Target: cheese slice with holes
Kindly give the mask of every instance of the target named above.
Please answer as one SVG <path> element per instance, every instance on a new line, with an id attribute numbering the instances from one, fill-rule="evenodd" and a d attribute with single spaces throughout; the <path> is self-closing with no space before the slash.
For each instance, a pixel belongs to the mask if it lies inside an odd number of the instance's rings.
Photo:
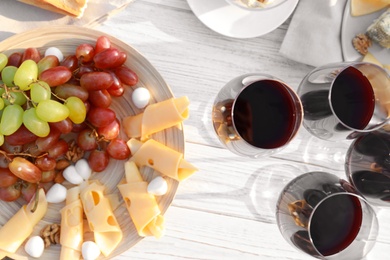
<path id="1" fill-rule="evenodd" d="M 122 122 L 125 132 L 129 138 L 137 138 L 141 137 L 141 140 L 146 140 L 152 134 L 174 126 L 179 125 L 183 121 L 188 118 L 189 114 L 188 109 L 189 104 L 189 100 L 185 95 L 184 97 L 167 99 L 167 100 L 149 105 L 145 108 L 144 112 L 134 116 L 129 116 L 124 118 Z"/>
<path id="2" fill-rule="evenodd" d="M 118 188 L 125 202 L 126 207 L 134 224 L 139 235 L 143 237 L 149 236 L 153 236 L 157 238 L 163 236 L 165 229 L 164 220 L 156 200 L 155 196 L 147 192 L 148 183 L 144 181 L 135 163 L 131 161 L 127 161 L 125 167 L 126 183 L 118 185 Z"/>
<path id="3" fill-rule="evenodd" d="M 81 201 L 79 197 L 80 191 L 80 186 L 76 186 L 67 190 L 66 205 L 60 210 L 61 216 L 61 228 L 60 239 L 61 249 L 60 258 L 61 260 L 72 259 L 80 259 L 81 253 L 81 246 L 83 242 L 83 209 Z"/>
<path id="4" fill-rule="evenodd" d="M 351 0 L 351 15 L 354 16 L 360 16 L 376 12 L 390 5 L 390 0 Z"/>
<path id="5" fill-rule="evenodd" d="M 189 163 L 183 158 L 183 154 L 156 141 L 152 139 L 150 139 L 143 143 L 137 139 L 131 138 L 127 143 L 128 146 L 132 153 L 130 160 L 135 162 L 138 167 L 147 166 L 161 173 L 162 174 L 179 181 L 183 181 L 189 177 L 197 171 L 196 167 Z"/>
<path id="6" fill-rule="evenodd" d="M 114 214 L 109 201 L 104 195 L 104 191 L 105 187 L 96 181 L 91 183 L 81 189 L 80 197 L 90 230 L 94 233 L 94 239 L 104 256 L 108 256 L 112 253 L 122 240 L 123 234 Z"/>
<path id="7" fill-rule="evenodd" d="M 36 210 L 32 211 L 35 205 L 36 201 L 34 196 L 28 204 L 23 206 L 18 210 L 14 216 L 9 219 L 7 223 L 0 229 L 0 250 L 2 255 L 7 255 L 14 254 L 25 240 L 27 238 L 31 235 L 35 226 L 43 217 L 46 213 L 48 204 L 46 198 L 44 190 L 40 189 L 38 193 L 38 200 Z"/>

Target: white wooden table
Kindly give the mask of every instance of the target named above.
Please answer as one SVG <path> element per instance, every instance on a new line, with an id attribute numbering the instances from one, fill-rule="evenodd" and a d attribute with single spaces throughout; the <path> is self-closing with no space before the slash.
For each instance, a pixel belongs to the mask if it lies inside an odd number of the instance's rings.
<path id="1" fill-rule="evenodd" d="M 297 137 L 282 153 L 271 157 L 256 160 L 237 157 L 223 148 L 213 132 L 210 116 L 213 99 L 223 85 L 238 75 L 250 72 L 263 72 L 271 74 L 283 80 L 296 89 L 304 75 L 313 68 L 287 59 L 278 53 L 291 18 L 270 34 L 250 39 L 235 39 L 222 36 L 203 25 L 192 12 L 185 0 L 137 0 L 96 28 L 112 35 L 128 43 L 144 55 L 157 69 L 169 84 L 175 96 L 187 95 L 191 101 L 189 118 L 184 125 L 186 144 L 185 158 L 199 168 L 199 172 L 181 184 L 172 205 L 166 213 L 166 234 L 162 239 L 147 238 L 115 259 L 306 259 L 313 259 L 293 248 L 281 237 L 277 225 L 263 222 L 264 212 L 260 212 L 253 199 L 253 181 L 260 178 L 265 183 L 272 178 L 276 179 L 283 175 L 295 175 L 314 170 L 330 171 L 344 178 L 343 157 L 350 143 L 329 143 L 319 141 L 302 128 Z M 390 210 L 379 211 L 380 231 L 379 241 L 366 259 L 389 259 L 390 241 L 390 220 Z M 269 188 L 270 196 L 275 198 L 279 195 Z"/>

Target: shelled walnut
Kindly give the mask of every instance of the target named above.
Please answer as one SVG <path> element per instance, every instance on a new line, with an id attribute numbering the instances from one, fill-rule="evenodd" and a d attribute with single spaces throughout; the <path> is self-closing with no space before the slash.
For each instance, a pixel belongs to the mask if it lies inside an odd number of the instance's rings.
<path id="1" fill-rule="evenodd" d="M 44 241 L 45 243 L 45 248 L 49 247 L 52 244 L 59 244 L 60 242 L 60 231 L 61 229 L 59 224 L 50 224 L 46 226 L 41 230 L 40 235 Z"/>

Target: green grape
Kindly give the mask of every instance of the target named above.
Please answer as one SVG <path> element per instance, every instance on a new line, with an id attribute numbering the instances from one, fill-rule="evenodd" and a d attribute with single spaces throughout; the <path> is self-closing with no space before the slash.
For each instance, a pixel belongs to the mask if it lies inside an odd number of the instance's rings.
<path id="1" fill-rule="evenodd" d="M 14 82 L 13 84 L 15 74 L 18 68 L 14 66 L 6 66 L 1 72 L 1 76 L 4 83 L 9 87 L 13 87 L 14 86 Z"/>
<path id="2" fill-rule="evenodd" d="M 2 110 L 4 108 L 5 104 L 4 100 L 1 98 L 0 99 L 0 110 Z"/>
<path id="3" fill-rule="evenodd" d="M 4 53 L 0 53 L 0 71 L 6 66 L 8 62 L 8 58 Z"/>
<path id="4" fill-rule="evenodd" d="M 18 105 L 22 106 L 26 103 L 27 99 L 25 95 L 21 92 L 16 92 L 10 91 L 9 94 L 10 96 L 7 98 L 3 98 L 5 105 L 17 104 Z"/>
<path id="5" fill-rule="evenodd" d="M 63 120 L 67 118 L 68 117 L 70 112 L 68 108 L 64 105 L 57 101 L 53 100 L 43 100 L 37 105 L 36 112 L 37 116 L 41 119 L 47 122 L 58 122 Z"/>
<path id="6" fill-rule="evenodd" d="M 68 99 L 67 97 L 65 104 L 69 110 L 69 118 L 73 123 L 78 124 L 79 124 L 85 121 L 86 115 L 86 108 L 84 103 L 80 98 L 76 97 L 69 97 Z"/>
<path id="7" fill-rule="evenodd" d="M 31 60 L 25 60 L 19 67 L 15 73 L 14 82 L 21 90 L 26 90 L 30 89 L 30 84 L 38 79 L 38 67 L 35 61 Z"/>
<path id="8" fill-rule="evenodd" d="M 46 82 L 42 81 L 38 81 L 31 84 L 30 97 L 32 101 L 38 103 L 42 101 L 43 100 L 49 100 L 51 97 L 51 91 L 50 87 Z"/>
<path id="9" fill-rule="evenodd" d="M 22 124 L 23 120 L 23 114 L 24 110 L 21 106 L 17 104 L 13 104 L 5 107 L 0 121 L 0 133 L 4 135 L 10 135 L 17 131 Z"/>
<path id="10" fill-rule="evenodd" d="M 32 108 L 25 110 L 23 114 L 23 123 L 26 128 L 31 132 L 37 136 L 40 137 L 46 137 L 50 132 L 50 127 L 48 123 L 49 122 L 44 121 L 39 118 L 38 117 L 36 113 L 36 108 Z"/>
<path id="11" fill-rule="evenodd" d="M 0 146 L 4 144 L 4 135 L 2 134 L 0 134 Z"/>

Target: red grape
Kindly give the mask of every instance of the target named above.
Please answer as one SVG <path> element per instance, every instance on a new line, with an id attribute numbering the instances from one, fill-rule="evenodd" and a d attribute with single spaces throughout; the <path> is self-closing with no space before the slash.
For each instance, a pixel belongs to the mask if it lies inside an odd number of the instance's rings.
<path id="1" fill-rule="evenodd" d="M 14 201 L 20 197 L 21 193 L 21 189 L 19 184 L 17 183 L 15 184 L 5 188 L 0 188 L 0 200 L 6 201 L 9 202 Z"/>
<path id="2" fill-rule="evenodd" d="M 108 153 L 104 150 L 98 150 L 96 149 L 92 151 L 91 152 L 88 158 L 88 162 L 92 170 L 96 172 L 100 172 L 104 170 L 107 166 L 109 162 L 109 157 Z"/>
<path id="3" fill-rule="evenodd" d="M 90 72 L 82 75 L 80 79 L 80 83 L 81 87 L 85 88 L 86 90 L 91 91 L 106 89 L 111 86 L 113 82 L 113 78 L 112 77 L 109 73 L 105 72 Z"/>
<path id="4" fill-rule="evenodd" d="M 55 169 L 56 165 L 56 160 L 47 156 L 43 156 L 38 158 L 35 160 L 35 165 L 40 169 L 43 171 L 49 171 Z"/>
<path id="5" fill-rule="evenodd" d="M 95 55 L 93 59 L 96 68 L 102 69 L 106 69 L 113 68 L 123 65 L 123 64 L 126 60 L 127 56 L 122 54 L 122 52 L 121 52 L 115 48 L 110 48 L 102 51 Z"/>
<path id="6" fill-rule="evenodd" d="M 44 57 L 37 63 L 38 67 L 38 72 L 39 74 L 47 69 L 55 67 L 59 65 L 59 61 L 57 57 L 58 56 L 51 55 L 49 55 Z"/>
<path id="7" fill-rule="evenodd" d="M 98 135 L 104 137 L 105 140 L 111 140 L 117 138 L 119 134 L 120 130 L 120 123 L 118 119 L 115 119 L 113 122 L 106 126 L 100 127 L 97 128 L 97 131 Z"/>
<path id="8" fill-rule="evenodd" d="M 41 183 L 46 183 L 54 181 L 55 177 L 57 173 L 56 170 L 52 169 L 54 170 L 43 171 L 42 173 L 42 176 Z"/>
<path id="9" fill-rule="evenodd" d="M 66 83 L 61 85 L 60 85 L 55 88 L 54 93 L 59 97 L 63 99 L 67 99 L 69 97 L 74 96 L 79 98 L 83 101 L 85 101 L 88 99 L 89 95 L 88 91 L 84 88 L 78 85 Z"/>
<path id="10" fill-rule="evenodd" d="M 50 148 L 56 143 L 57 143 L 60 137 L 61 133 L 60 131 L 54 128 L 51 128 L 49 135 L 45 137 L 41 137 L 37 139 L 35 143 L 36 143 L 38 151 L 42 152 L 46 152 Z"/>
<path id="11" fill-rule="evenodd" d="M 12 66 L 19 67 L 22 62 L 22 55 L 23 57 L 22 53 L 16 52 L 12 53 L 8 58 L 8 61 L 7 66 Z"/>
<path id="12" fill-rule="evenodd" d="M 5 137 L 5 142 L 9 144 L 10 145 L 22 145 L 35 141 L 38 137 L 27 129 L 24 125 L 21 125 L 17 131 L 10 135 L 6 136 Z"/>
<path id="13" fill-rule="evenodd" d="M 16 157 L 10 162 L 9 166 L 9 170 L 15 175 L 21 179 L 28 182 L 35 183 L 39 182 L 41 180 L 42 174 L 41 170 L 35 165 L 31 162 L 24 158 L 20 157 Z"/>
<path id="14" fill-rule="evenodd" d="M 53 128 L 54 128 L 59 131 L 63 134 L 66 134 L 71 132 L 73 128 L 73 124 L 71 120 L 68 118 L 67 118 L 63 120 L 58 122 L 53 122 L 49 123 L 50 127 Z"/>
<path id="15" fill-rule="evenodd" d="M 35 183 L 23 183 L 23 185 L 21 187 L 21 195 L 24 200 L 28 203 L 34 196 L 35 195 L 38 188 L 38 185 Z"/>
<path id="16" fill-rule="evenodd" d="M 89 100 L 91 104 L 92 105 L 96 107 L 108 108 L 111 104 L 112 100 L 110 93 L 107 90 L 103 89 L 104 90 L 90 91 L 89 94 Z"/>
<path id="17" fill-rule="evenodd" d="M 29 59 L 35 61 L 37 64 L 41 58 L 41 56 L 37 48 L 33 48 L 31 47 L 24 50 L 22 57 L 22 62 Z"/>
<path id="18" fill-rule="evenodd" d="M 87 119 L 93 126 L 97 127 L 101 127 L 106 126 L 113 122 L 116 118 L 116 115 L 114 111 L 109 108 L 105 108 L 95 107 L 92 106 L 89 111 L 87 115 Z"/>
<path id="19" fill-rule="evenodd" d="M 50 158 L 56 159 L 64 155 L 68 150 L 69 146 L 67 142 L 65 140 L 61 139 L 60 139 L 47 150 L 48 155 L 46 155 Z"/>
<path id="20" fill-rule="evenodd" d="M 121 139 L 113 139 L 115 140 L 111 140 L 106 149 L 107 149 L 107 151 L 110 156 L 111 157 L 115 159 L 122 160 L 127 159 L 130 155 L 130 150 L 125 141 Z"/>
<path id="21" fill-rule="evenodd" d="M 138 77 L 136 73 L 129 68 L 124 66 L 120 66 L 122 67 L 117 67 L 114 71 L 120 80 L 122 82 L 127 85 L 132 86 L 136 85 L 138 82 Z"/>
<path id="22" fill-rule="evenodd" d="M 96 141 L 96 136 L 94 133 L 90 128 L 86 128 L 80 132 L 77 138 L 77 143 L 78 147 L 79 147 L 85 151 L 88 151 L 96 149 L 98 146 L 97 139 Z"/>
<path id="23" fill-rule="evenodd" d="M 82 63 L 86 63 L 92 61 L 93 58 L 95 53 L 94 48 L 92 45 L 85 43 L 84 44 L 80 44 L 76 49 L 75 54 L 78 60 L 79 59 Z"/>
<path id="24" fill-rule="evenodd" d="M 50 68 L 44 71 L 39 75 L 39 79 L 46 82 L 48 84 L 52 87 L 59 86 L 57 85 L 65 84 L 72 76 L 72 72 L 67 67 L 63 66 L 55 66 L 57 67 Z"/>
<path id="25" fill-rule="evenodd" d="M 61 66 L 65 66 L 66 67 L 73 72 L 74 71 L 78 68 L 78 60 L 76 56 L 77 55 L 67 55 L 60 64 Z"/>
<path id="26" fill-rule="evenodd" d="M 111 43 L 108 37 L 104 36 L 99 36 L 97 40 L 96 39 L 95 52 L 96 54 L 101 52 L 102 51 L 111 47 Z"/>
<path id="27" fill-rule="evenodd" d="M 18 177 L 13 174 L 8 168 L 0 168 L 0 187 L 2 188 L 10 186 L 17 182 L 18 178 Z"/>

